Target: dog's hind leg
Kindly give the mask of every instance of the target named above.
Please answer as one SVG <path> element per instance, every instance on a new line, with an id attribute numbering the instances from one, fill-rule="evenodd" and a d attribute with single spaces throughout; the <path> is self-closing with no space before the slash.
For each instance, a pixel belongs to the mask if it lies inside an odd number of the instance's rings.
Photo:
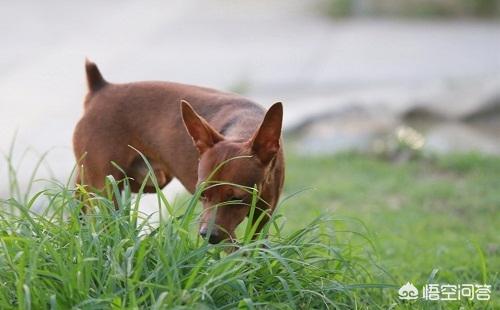
<path id="1" fill-rule="evenodd" d="M 132 192 L 138 193 L 144 181 L 147 180 L 143 190 L 144 193 L 156 193 L 156 188 L 151 176 L 146 180 L 148 176 L 149 168 L 143 160 L 139 155 L 131 164 L 126 171 L 128 176 L 133 179 L 129 180 Z M 154 160 L 148 159 L 148 161 L 151 167 L 157 182 L 157 184 L 160 189 L 166 186 L 172 179 L 172 178 L 160 164 Z"/>
<path id="2" fill-rule="evenodd" d="M 107 193 L 108 189 L 106 187 L 106 177 L 111 176 L 117 181 L 119 190 L 123 190 L 123 184 L 122 180 L 126 177 L 123 171 L 126 171 L 131 153 L 126 147 L 121 150 L 116 148 L 110 148 L 98 147 L 100 143 L 96 143 L 87 148 L 88 152 L 82 158 L 78 166 L 76 185 L 84 187 L 82 190 L 78 190 L 77 196 L 82 197 L 83 192 L 92 193 L 109 194 L 115 202 L 115 208 L 118 208 L 117 199 L 112 191 Z M 82 212 L 86 213 L 91 205 L 89 202 L 85 202 Z M 113 150 L 113 152 L 106 152 L 106 150 Z"/>

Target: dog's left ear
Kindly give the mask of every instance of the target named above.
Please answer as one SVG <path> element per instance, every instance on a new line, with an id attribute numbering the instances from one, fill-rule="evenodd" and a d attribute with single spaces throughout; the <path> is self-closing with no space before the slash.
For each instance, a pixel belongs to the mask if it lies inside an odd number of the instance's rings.
<path id="1" fill-rule="evenodd" d="M 192 138 L 195 145 L 201 155 L 210 148 L 217 143 L 225 139 L 220 133 L 219 133 L 202 117 L 196 113 L 188 102 L 182 99 L 181 104 L 181 111 L 184 124 L 189 134 Z"/>
<path id="2" fill-rule="evenodd" d="M 251 139 L 251 146 L 254 153 L 260 160 L 263 164 L 267 164 L 274 158 L 280 147 L 281 128 L 282 126 L 283 109 L 281 101 L 273 104 L 266 114 L 259 128 Z"/>

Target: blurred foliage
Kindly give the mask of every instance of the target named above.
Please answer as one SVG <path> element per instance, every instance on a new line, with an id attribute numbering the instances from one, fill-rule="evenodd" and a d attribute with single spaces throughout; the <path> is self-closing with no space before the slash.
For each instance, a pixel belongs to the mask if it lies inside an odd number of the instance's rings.
<path id="1" fill-rule="evenodd" d="M 424 154 L 423 150 L 426 140 L 424 135 L 412 127 L 402 125 L 396 128 L 395 131 L 388 134 L 380 139 L 378 139 L 372 144 L 371 152 L 378 157 L 389 160 L 393 162 L 405 162 L 422 158 Z"/>
<path id="2" fill-rule="evenodd" d="M 487 18 L 500 17 L 500 0 L 325 0 L 325 10 L 327 14 L 333 17 L 372 16 L 423 17 L 478 17 Z"/>

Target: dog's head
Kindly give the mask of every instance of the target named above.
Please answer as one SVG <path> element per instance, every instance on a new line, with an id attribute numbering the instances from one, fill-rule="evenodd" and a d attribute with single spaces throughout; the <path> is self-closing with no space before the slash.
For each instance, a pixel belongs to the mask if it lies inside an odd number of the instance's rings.
<path id="1" fill-rule="evenodd" d="M 255 187 L 261 190 L 268 176 L 271 164 L 280 148 L 280 141 L 283 109 L 281 103 L 276 103 L 269 109 L 260 125 L 250 139 L 243 141 L 238 141 L 227 139 L 213 128 L 205 119 L 196 113 L 186 100 L 181 102 L 181 110 L 184 123 L 200 155 L 198 169 L 198 186 L 204 181 L 205 189 L 201 196 L 203 208 L 200 224 L 200 234 L 204 237 L 210 234 L 209 243 L 217 243 L 225 239 L 233 239 L 235 229 L 245 218 L 249 214 L 252 192 L 244 189 Z"/>

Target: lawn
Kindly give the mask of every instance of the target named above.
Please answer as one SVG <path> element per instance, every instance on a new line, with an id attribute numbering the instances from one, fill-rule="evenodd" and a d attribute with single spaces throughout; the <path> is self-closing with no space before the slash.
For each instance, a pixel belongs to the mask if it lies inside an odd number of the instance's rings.
<path id="1" fill-rule="evenodd" d="M 125 191 L 118 200 L 122 208 L 116 212 L 109 197 L 87 195 L 83 189 L 79 190 L 96 208 L 83 221 L 79 219 L 80 201 L 74 198 L 72 186 L 51 182 L 50 189 L 24 197 L 13 192 L 13 197 L 2 197 L 0 215 L 0 308 L 39 309 L 90 309 L 153 308 L 157 309 L 254 308 L 304 309 L 321 308 L 359 309 L 416 308 L 445 309 L 462 306 L 466 309 L 498 309 L 500 222 L 500 159 L 474 154 L 465 155 L 423 156 L 413 160 L 395 162 L 382 157 L 352 153 L 311 157 L 288 152 L 286 185 L 283 201 L 273 221 L 265 228 L 270 230 L 269 239 L 249 240 L 252 227 L 244 221 L 239 230 L 240 241 L 237 246 L 207 244 L 196 235 L 197 197 L 180 198 L 172 205 L 166 196 L 158 195 L 164 221 L 151 225 L 137 209 L 140 198 Z M 489 284 L 493 286 L 491 301 L 399 301 L 397 290 L 405 282 L 412 282 L 419 289 L 426 283 L 457 284 Z M 32 212 L 32 206 L 41 202 L 49 206 L 43 214 Z M 116 193 L 117 180 L 109 179 L 109 194 Z"/>
<path id="2" fill-rule="evenodd" d="M 475 154 L 429 157 L 396 164 L 386 159 L 365 155 L 347 153 L 334 156 L 304 157 L 288 154 L 286 192 L 290 193 L 302 189 L 306 183 L 311 189 L 290 200 L 284 212 L 289 222 L 288 228 L 292 229 L 322 213 L 331 213 L 338 217 L 354 217 L 364 222 L 371 232 L 372 240 L 376 245 L 378 261 L 397 283 L 403 284 L 409 281 L 421 288 L 426 283 L 461 284 L 472 283 L 485 283 L 493 285 L 497 290 L 492 299 L 498 299 L 500 260 L 500 159 Z M 452 306 L 452 303 L 440 302 L 444 306 Z M 487 306 L 477 305 L 482 308 Z"/>

